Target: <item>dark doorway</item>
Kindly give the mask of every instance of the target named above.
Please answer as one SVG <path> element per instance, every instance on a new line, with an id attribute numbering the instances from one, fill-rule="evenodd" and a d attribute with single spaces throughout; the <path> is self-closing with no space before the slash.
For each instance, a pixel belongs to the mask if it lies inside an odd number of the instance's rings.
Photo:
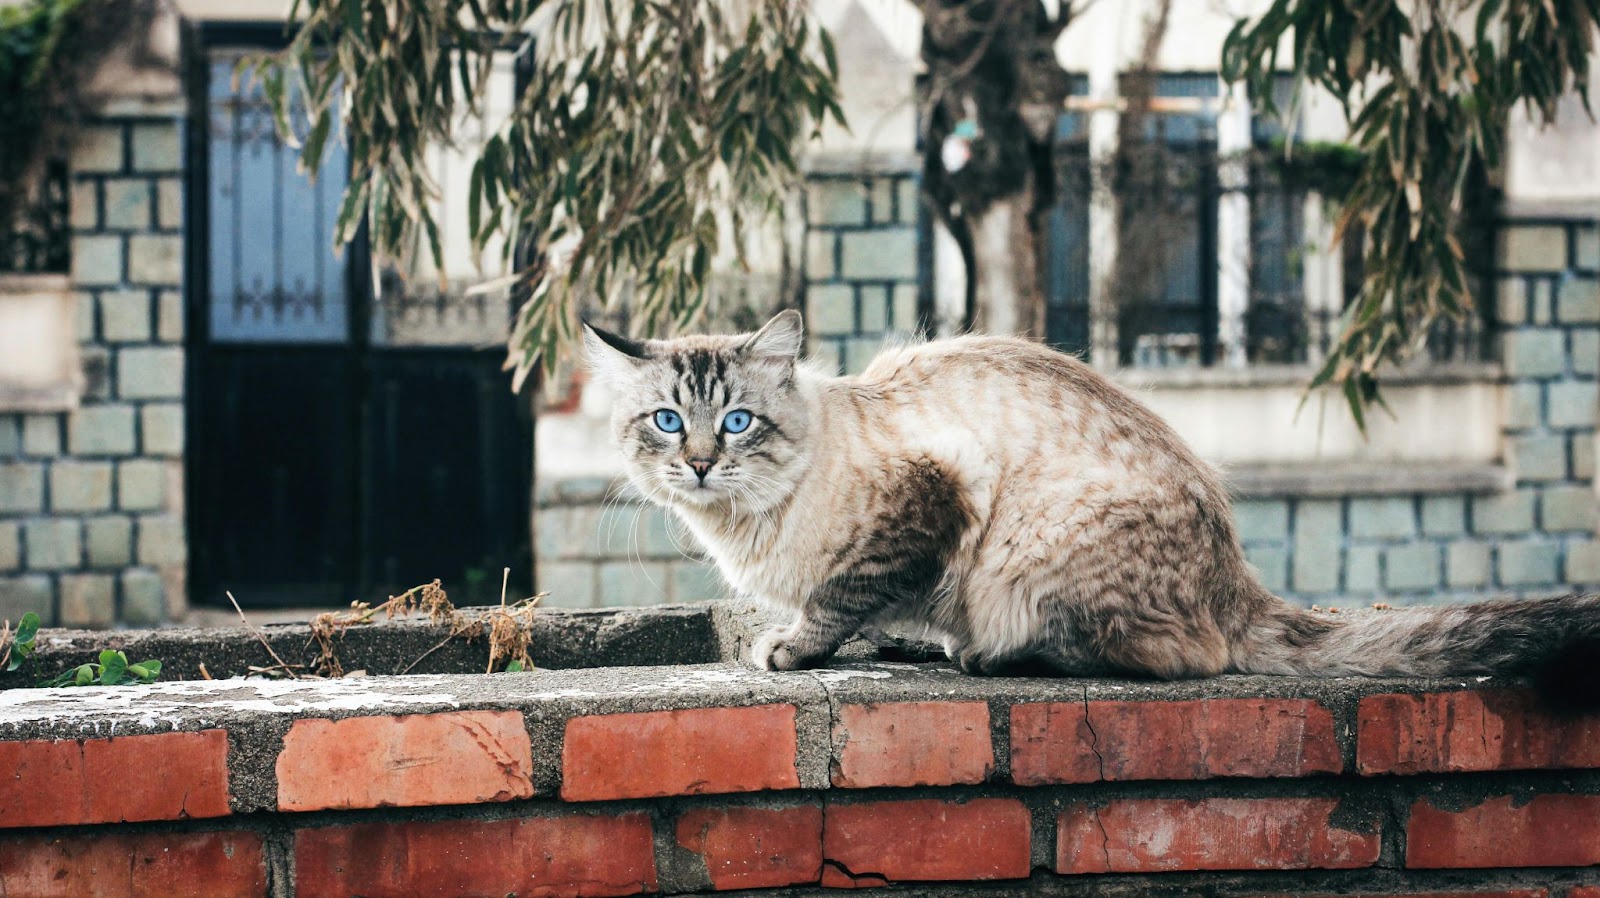
<path id="1" fill-rule="evenodd" d="M 533 428 L 527 398 L 512 395 L 501 365 L 509 305 L 504 295 L 466 296 L 457 282 L 439 290 L 436 278 L 373 277 L 371 258 L 361 240 L 336 254 L 330 236 L 348 170 L 342 147 L 332 145 L 315 184 L 296 169 L 296 152 L 279 142 L 258 89 L 232 76 L 237 59 L 282 33 L 276 26 L 204 32 L 194 77 L 195 117 L 189 134 L 189 391 L 187 464 L 192 596 L 197 603 L 226 603 L 225 589 L 246 606 L 338 605 L 385 595 L 439 577 L 460 601 L 497 598 L 502 567 L 511 567 L 513 590 L 525 595 L 531 576 L 529 526 Z"/>

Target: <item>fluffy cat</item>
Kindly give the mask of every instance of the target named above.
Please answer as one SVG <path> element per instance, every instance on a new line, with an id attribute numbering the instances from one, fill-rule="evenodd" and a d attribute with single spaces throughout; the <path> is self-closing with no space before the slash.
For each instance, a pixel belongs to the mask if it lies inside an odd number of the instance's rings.
<path id="1" fill-rule="evenodd" d="M 1290 605 L 1264 588 L 1244 558 L 1220 478 L 1159 417 L 1079 360 L 1020 339 L 972 336 L 886 349 L 857 377 L 833 377 L 798 361 L 803 334 L 800 316 L 789 310 L 753 334 L 641 342 L 586 328 L 590 365 L 616 393 L 612 425 L 631 479 L 648 497 L 679 515 L 737 590 L 796 610 L 793 626 L 767 633 L 752 653 L 759 668 L 788 670 L 820 665 L 864 624 L 912 624 L 936 633 L 963 670 L 984 675 L 1039 662 L 1064 675 L 1133 674 L 1171 679 L 1233 672 L 1296 675 L 1460 675 L 1561 671 L 1588 702 L 1600 698 L 1600 598 L 1590 596 L 1411 608 L 1330 618 Z"/>

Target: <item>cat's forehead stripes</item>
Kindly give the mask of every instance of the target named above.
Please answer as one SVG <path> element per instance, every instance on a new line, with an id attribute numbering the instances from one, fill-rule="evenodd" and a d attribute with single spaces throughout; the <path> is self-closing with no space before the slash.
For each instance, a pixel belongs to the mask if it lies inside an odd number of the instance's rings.
<path id="1" fill-rule="evenodd" d="M 693 404 L 713 404 L 725 400 L 728 395 L 726 380 L 729 366 L 732 361 L 730 353 L 722 350 L 704 349 L 693 349 L 672 354 L 668 359 L 676 375 L 675 395 L 681 405 L 687 406 Z"/>

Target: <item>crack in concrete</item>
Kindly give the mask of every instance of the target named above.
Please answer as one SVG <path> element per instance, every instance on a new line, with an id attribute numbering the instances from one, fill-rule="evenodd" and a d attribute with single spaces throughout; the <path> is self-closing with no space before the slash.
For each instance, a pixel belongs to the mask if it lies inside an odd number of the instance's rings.
<path id="1" fill-rule="evenodd" d="M 823 867 L 830 867 L 847 877 L 854 883 L 858 884 L 887 885 L 890 880 L 884 873 L 868 871 L 859 872 L 853 871 L 841 862 L 830 858 L 823 858 Z"/>
<path id="2" fill-rule="evenodd" d="M 1086 684 L 1082 689 L 1082 700 L 1084 715 L 1084 723 L 1090 734 L 1090 748 L 1097 760 L 1099 780 L 1103 782 L 1106 781 L 1105 759 L 1098 748 L 1098 734 L 1094 728 L 1090 714 L 1090 707 Z"/>

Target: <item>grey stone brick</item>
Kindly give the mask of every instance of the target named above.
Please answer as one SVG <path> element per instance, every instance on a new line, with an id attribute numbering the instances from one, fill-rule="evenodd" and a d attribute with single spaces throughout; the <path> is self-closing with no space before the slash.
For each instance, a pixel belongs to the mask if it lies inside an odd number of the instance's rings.
<path id="1" fill-rule="evenodd" d="M 91 405 L 81 407 L 69 415 L 67 420 L 68 444 L 71 452 L 76 455 L 129 455 L 136 450 L 134 408 L 124 405 Z"/>
<path id="2" fill-rule="evenodd" d="M 148 290 L 117 290 L 103 292 L 99 298 L 101 331 L 105 340 L 112 342 L 144 342 L 149 340 L 151 335 L 151 305 Z"/>
<path id="3" fill-rule="evenodd" d="M 150 570 L 132 569 L 123 572 L 121 576 L 122 594 L 122 618 L 125 623 L 137 625 L 155 625 L 163 622 L 167 617 L 165 584 L 158 574 Z"/>
<path id="4" fill-rule="evenodd" d="M 1531 489 L 1518 489 L 1513 491 L 1489 495 L 1474 496 L 1471 500 L 1472 527 L 1475 533 L 1500 535 L 1525 533 L 1534 529 L 1534 509 L 1536 492 Z"/>
<path id="5" fill-rule="evenodd" d="M 123 277 L 123 237 L 115 234 L 100 235 L 77 235 L 72 240 L 71 276 L 74 283 L 79 286 L 103 286 L 120 284 Z"/>
<path id="6" fill-rule="evenodd" d="M 1517 272 L 1540 271 L 1564 271 L 1567 267 L 1567 244 L 1565 228 L 1561 226 L 1508 226 L 1501 231 L 1500 264 L 1506 270 Z"/>
<path id="7" fill-rule="evenodd" d="M 897 331 L 910 332 L 917 331 L 919 322 L 918 293 L 916 285 L 903 283 L 894 285 L 892 302 L 893 326 Z"/>
<path id="8" fill-rule="evenodd" d="M 1288 577 L 1289 555 L 1287 548 L 1281 545 L 1255 544 L 1244 547 L 1247 561 L 1254 567 L 1261 582 L 1269 590 L 1279 595 L 1288 591 Z"/>
<path id="9" fill-rule="evenodd" d="M 883 333 L 889 330 L 889 305 L 893 290 L 876 286 L 870 286 L 861 288 L 861 328 L 864 333 Z"/>
<path id="10" fill-rule="evenodd" d="M 608 607 L 649 605 L 669 601 L 668 590 L 670 582 L 668 564 L 660 561 L 628 561 L 603 561 L 599 566 L 599 604 Z"/>
<path id="11" fill-rule="evenodd" d="M 581 505 L 577 506 L 555 506 L 540 509 L 537 513 L 536 528 L 536 543 L 540 560 L 590 557 L 595 543 L 600 510 L 598 506 Z"/>
<path id="12" fill-rule="evenodd" d="M 20 569 L 22 565 L 21 546 L 21 525 L 14 521 L 0 521 L 0 572 L 8 572 Z"/>
<path id="13" fill-rule="evenodd" d="M 567 607 L 586 608 L 595 606 L 597 594 L 597 565 L 587 562 L 565 562 L 541 560 L 538 565 L 538 588 L 548 594 L 541 604 L 551 607 Z"/>
<path id="14" fill-rule="evenodd" d="M 1600 587 L 1600 541 L 1587 541 L 1570 544 L 1567 551 L 1564 576 L 1564 582 L 1571 586 Z"/>
<path id="15" fill-rule="evenodd" d="M 890 178 L 877 178 L 872 181 L 870 193 L 872 209 L 872 222 L 876 224 L 891 224 L 897 221 L 894 206 L 895 182 Z"/>
<path id="16" fill-rule="evenodd" d="M 1378 593 L 1381 589 L 1381 580 L 1380 551 L 1379 547 L 1370 545 L 1350 546 L 1346 553 L 1345 588 L 1346 593 L 1358 595 L 1368 595 Z"/>
<path id="17" fill-rule="evenodd" d="M 1498 551 L 1499 582 L 1505 587 L 1554 585 L 1558 580 L 1559 553 L 1556 543 L 1520 541 L 1501 544 Z"/>
<path id="18" fill-rule="evenodd" d="M 1338 589 L 1343 532 L 1340 503 L 1335 500 L 1301 500 L 1295 511 L 1295 541 L 1293 553 L 1292 587 L 1295 592 L 1306 594 L 1330 592 Z"/>
<path id="19" fill-rule="evenodd" d="M 1510 429 L 1529 429 L 1539 427 L 1543 422 L 1544 385 L 1537 382 L 1518 382 L 1508 385 L 1506 392 L 1507 402 L 1505 426 Z"/>
<path id="20" fill-rule="evenodd" d="M 161 342 L 180 343 L 184 340 L 185 326 L 182 292 L 175 290 L 162 290 L 158 295 L 157 336 Z"/>
<path id="21" fill-rule="evenodd" d="M 159 179 L 156 183 L 157 197 L 157 223 L 162 230 L 176 230 L 182 228 L 184 215 L 183 202 L 183 186 L 181 180 L 175 177 Z"/>
<path id="22" fill-rule="evenodd" d="M 1508 437 L 1506 441 L 1512 468 L 1518 481 L 1540 481 L 1545 482 L 1565 479 L 1567 475 L 1566 438 L 1559 434 L 1530 434 Z"/>
<path id="23" fill-rule="evenodd" d="M 14 457 L 22 454 L 24 445 L 22 420 L 20 415 L 0 413 L 0 458 Z"/>
<path id="24" fill-rule="evenodd" d="M 1439 585 L 1439 548 L 1431 543 L 1414 543 L 1387 548 L 1384 552 L 1384 579 L 1386 588 L 1396 592 L 1413 592 L 1438 589 Z"/>
<path id="25" fill-rule="evenodd" d="M 143 450 L 145 454 L 160 456 L 182 456 L 184 448 L 184 429 L 183 406 L 174 404 L 150 404 L 141 408 L 141 425 L 143 440 Z"/>
<path id="26" fill-rule="evenodd" d="M 1554 302 L 1554 286 L 1549 278 L 1539 278 L 1532 283 L 1532 290 L 1530 298 L 1531 316 L 1532 323 L 1539 325 L 1548 325 L 1552 323 Z"/>
<path id="27" fill-rule="evenodd" d="M 165 502 L 165 467 L 162 462 L 146 459 L 136 459 L 123 462 L 118 465 L 118 487 L 117 504 L 120 509 L 131 511 L 147 511 L 161 508 Z"/>
<path id="28" fill-rule="evenodd" d="M 105 207 L 105 227 L 115 229 L 142 230 L 149 229 L 153 222 L 150 184 L 145 179 L 109 179 L 104 183 Z"/>
<path id="29" fill-rule="evenodd" d="M 82 564 L 81 527 L 77 519 L 38 519 L 25 522 L 24 529 L 25 557 L 28 568 L 32 570 L 58 570 L 76 568 Z"/>
<path id="30" fill-rule="evenodd" d="M 123 170 L 125 160 L 123 138 L 123 127 L 119 125 L 91 125 L 78 129 L 70 166 L 77 173 L 115 173 Z"/>
<path id="31" fill-rule="evenodd" d="M 847 284 L 810 285 L 807 290 L 807 303 L 809 312 L 807 328 L 820 336 L 849 335 L 855 332 L 855 288 Z"/>
<path id="32" fill-rule="evenodd" d="M 1600 281 L 1592 279 L 1574 279 L 1565 281 L 1560 285 L 1557 309 L 1557 318 L 1563 324 L 1592 324 L 1600 321 Z"/>
<path id="33" fill-rule="evenodd" d="M 1570 330 L 1571 350 L 1571 362 L 1573 373 L 1582 376 L 1594 376 L 1600 373 L 1600 328 L 1574 328 Z"/>
<path id="34" fill-rule="evenodd" d="M 183 168 L 180 130 L 176 122 L 166 123 L 143 123 L 134 125 L 131 132 L 132 159 L 134 170 L 142 172 L 179 172 Z"/>
<path id="35" fill-rule="evenodd" d="M 809 358 L 831 371 L 842 374 L 844 370 L 843 352 L 837 342 L 829 340 L 817 343 L 808 354 Z"/>
<path id="36" fill-rule="evenodd" d="M 1485 586 L 1490 580 L 1490 548 L 1487 543 L 1462 541 L 1449 544 L 1446 549 L 1446 581 L 1448 586 L 1455 588 L 1475 588 Z"/>
<path id="37" fill-rule="evenodd" d="M 61 454 L 61 415 L 52 413 L 27 415 L 22 418 L 22 449 L 25 454 L 37 457 L 51 457 Z"/>
<path id="38" fill-rule="evenodd" d="M 915 229 L 903 228 L 854 232 L 841 234 L 841 273 L 844 278 L 891 280 L 914 280 L 917 274 L 917 242 Z"/>
<path id="39" fill-rule="evenodd" d="M 1352 498 L 1349 508 L 1349 528 L 1351 536 L 1359 538 L 1395 538 L 1411 536 L 1415 531 L 1413 500 L 1409 497 Z"/>
<path id="40" fill-rule="evenodd" d="M 1548 413 L 1550 426 L 1560 428 L 1594 427 L 1600 410 L 1600 385 L 1593 381 L 1562 381 L 1549 384 L 1547 388 L 1549 401 Z"/>
<path id="41" fill-rule="evenodd" d="M 1581 480 L 1593 480 L 1595 476 L 1596 450 L 1594 432 L 1573 434 L 1569 438 L 1569 450 L 1572 461 L 1574 477 Z"/>
<path id="42" fill-rule="evenodd" d="M 904 223 L 913 224 L 917 221 L 921 200 L 919 182 L 914 178 L 905 178 L 897 182 L 897 188 L 899 204 L 898 211 L 900 220 Z"/>
<path id="43" fill-rule="evenodd" d="M 130 564 L 133 558 L 133 526 L 130 518 L 122 516 L 108 516 L 89 519 L 84 525 L 88 565 L 97 568 L 120 567 Z"/>
<path id="44" fill-rule="evenodd" d="M 652 505 L 640 506 L 640 524 L 638 540 L 640 550 L 646 557 L 667 558 L 679 558 L 697 551 L 697 546 L 691 534 L 666 510 Z"/>
<path id="45" fill-rule="evenodd" d="M 112 465 L 108 462 L 85 462 L 61 460 L 51 466 L 49 477 L 50 483 L 50 505 L 52 510 L 58 512 L 75 512 L 98 511 L 110 508 L 112 503 Z"/>
<path id="46" fill-rule="evenodd" d="M 1289 505 L 1286 499 L 1243 499 L 1233 503 L 1235 523 L 1240 539 L 1247 542 L 1287 541 L 1289 530 Z"/>
<path id="47" fill-rule="evenodd" d="M 41 464 L 29 462 L 0 462 L 0 514 L 36 513 L 42 510 L 44 501 L 44 468 Z"/>
<path id="48" fill-rule="evenodd" d="M 183 278 L 183 237 L 172 235 L 135 234 L 128 239 L 128 276 L 131 283 L 156 286 L 181 286 Z"/>
<path id="49" fill-rule="evenodd" d="M 29 575 L 30 576 L 0 578 L 0 620 L 10 621 L 14 626 L 26 612 L 32 611 L 39 615 L 44 626 L 54 626 L 56 622 L 54 607 L 54 587 L 50 578 L 43 575 Z"/>
<path id="50" fill-rule="evenodd" d="M 883 342 L 881 338 L 875 337 L 857 337 L 846 340 L 844 345 L 845 355 L 845 368 L 847 372 L 854 374 L 862 372 L 882 348 Z"/>
<path id="51" fill-rule="evenodd" d="M 1594 490 L 1588 485 L 1561 485 L 1547 488 L 1543 491 L 1540 502 L 1541 516 L 1541 529 L 1547 532 L 1591 531 L 1595 529 L 1600 502 Z"/>
<path id="52" fill-rule="evenodd" d="M 111 369 L 111 349 L 102 345 L 84 345 L 80 347 L 81 363 L 84 383 L 83 398 L 97 403 L 111 399 L 112 374 Z"/>
<path id="53" fill-rule="evenodd" d="M 98 628 L 110 627 L 116 620 L 115 597 L 115 578 L 109 574 L 71 574 L 60 577 L 60 612 L 61 622 L 64 626 Z"/>
<path id="54" fill-rule="evenodd" d="M 97 312 L 97 302 L 95 297 L 92 293 L 85 291 L 76 291 L 74 297 L 77 335 L 80 343 L 86 343 L 98 339 L 96 318 Z"/>
<path id="55" fill-rule="evenodd" d="M 1509 377 L 1548 377 L 1561 374 L 1565 367 L 1565 344 L 1563 331 L 1556 328 L 1528 328 L 1507 332 L 1504 336 L 1505 369 Z"/>
<path id="56" fill-rule="evenodd" d="M 812 224 L 835 225 L 858 225 L 867 223 L 866 192 L 865 186 L 859 181 L 843 179 L 825 179 L 812 182 L 808 187 L 808 218 Z"/>
<path id="57" fill-rule="evenodd" d="M 1508 277 L 1498 280 L 1496 295 L 1496 307 L 1497 319 L 1502 325 L 1511 326 L 1526 324 L 1528 317 L 1528 301 L 1525 281 L 1520 277 Z"/>
<path id="58" fill-rule="evenodd" d="M 729 595 L 729 589 L 715 566 L 707 562 L 679 561 L 671 564 L 670 587 L 672 602 L 692 602 L 719 599 Z"/>
<path id="59" fill-rule="evenodd" d="M 1455 535 L 1465 531 L 1465 498 L 1461 496 L 1431 496 L 1422 498 L 1421 513 L 1423 532 L 1429 536 Z"/>
<path id="60" fill-rule="evenodd" d="M 827 280 L 837 276 L 836 257 L 837 235 L 830 231 L 811 231 L 806 238 L 805 266 L 807 277 L 812 280 Z"/>
<path id="61" fill-rule="evenodd" d="M 1575 254 L 1574 267 L 1592 270 L 1600 268 L 1600 227 L 1590 226 L 1576 229 Z"/>
<path id="62" fill-rule="evenodd" d="M 187 545 L 184 523 L 181 517 L 173 515 L 153 515 L 138 517 L 136 531 L 136 558 L 140 564 L 152 566 L 183 563 L 187 557 Z"/>
<path id="63" fill-rule="evenodd" d="M 184 351 L 177 347 L 154 346 L 125 348 L 118 351 L 118 385 L 119 397 L 127 399 L 182 399 L 184 383 Z"/>
<path id="64" fill-rule="evenodd" d="M 96 230 L 100 227 L 99 212 L 99 180 L 79 180 L 72 183 L 69 198 L 69 225 L 76 230 Z"/>

